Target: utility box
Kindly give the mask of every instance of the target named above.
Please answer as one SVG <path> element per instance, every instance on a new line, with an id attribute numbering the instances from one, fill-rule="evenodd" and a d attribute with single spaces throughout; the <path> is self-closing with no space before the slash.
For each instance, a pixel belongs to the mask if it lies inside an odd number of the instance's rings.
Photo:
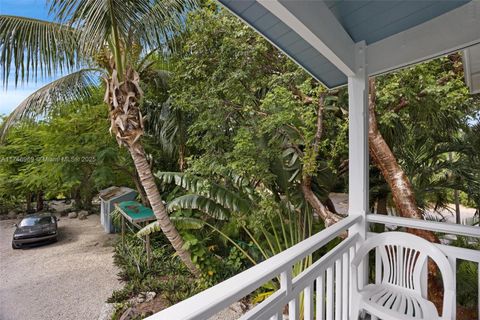
<path id="1" fill-rule="evenodd" d="M 110 214 L 115 210 L 115 204 L 120 202 L 127 201 L 131 201 L 136 199 L 137 193 L 136 191 L 130 188 L 124 187 L 119 187 L 113 186 L 103 190 L 99 192 L 99 197 L 101 202 L 100 205 L 100 211 L 101 223 L 106 233 L 115 233 L 116 231 Z"/>

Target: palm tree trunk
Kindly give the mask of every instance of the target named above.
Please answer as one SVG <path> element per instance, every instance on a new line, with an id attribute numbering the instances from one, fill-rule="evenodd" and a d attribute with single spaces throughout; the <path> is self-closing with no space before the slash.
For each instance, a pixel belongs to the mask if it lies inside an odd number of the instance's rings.
<path id="1" fill-rule="evenodd" d="M 178 255 L 190 271 L 196 276 L 200 276 L 200 271 L 194 263 L 192 262 L 190 252 L 184 248 L 184 243 L 178 231 L 169 218 L 166 207 L 162 200 L 144 150 L 140 143 L 140 139 L 144 132 L 143 119 L 140 111 L 139 106 L 143 93 L 139 85 L 139 76 L 135 71 L 129 68 L 126 73 L 124 82 L 119 82 L 116 70 L 113 70 L 111 77 L 106 80 L 107 85 L 105 97 L 105 101 L 110 107 L 111 132 L 115 135 L 116 139 L 120 146 L 125 146 L 129 151 L 131 155 L 141 182 L 151 206 L 163 232 L 172 245 Z"/>
<path id="2" fill-rule="evenodd" d="M 375 91 L 375 80 L 371 78 L 369 86 L 370 87 L 369 110 L 369 144 L 370 154 L 376 166 L 378 167 L 390 188 L 396 208 L 400 216 L 409 218 L 422 219 L 422 212 L 417 206 L 413 188 L 408 178 L 405 173 L 399 165 L 393 153 L 380 132 L 378 126 L 375 111 L 376 106 Z M 439 243 L 439 239 L 433 232 L 424 230 L 412 229 L 408 231 L 422 237 L 431 242 Z"/>
<path id="3" fill-rule="evenodd" d="M 136 168 L 142 185 L 144 189 L 153 211 L 155 214 L 163 232 L 170 242 L 181 259 L 193 274 L 199 276 L 200 274 L 198 269 L 191 260 L 190 253 L 184 249 L 184 243 L 179 233 L 169 218 L 166 208 L 162 200 L 146 157 L 142 146 L 138 142 L 136 146 L 128 148 Z"/>

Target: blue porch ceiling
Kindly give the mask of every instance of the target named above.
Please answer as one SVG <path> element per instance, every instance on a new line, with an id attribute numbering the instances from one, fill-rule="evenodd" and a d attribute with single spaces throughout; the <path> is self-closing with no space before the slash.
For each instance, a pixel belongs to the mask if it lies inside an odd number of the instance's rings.
<path id="1" fill-rule="evenodd" d="M 421 24 L 469 2 L 471 0 L 324 0 L 325 4 L 337 19 L 354 42 L 365 40 L 368 45 Z M 347 77 L 294 31 L 255 0 L 219 0 L 223 5 L 247 23 L 288 55 L 317 79 L 330 88 L 338 87 L 347 83 Z M 305 24 L 312 32 L 321 27 L 315 19 L 315 11 L 321 10 L 319 4 L 323 0 L 280 0 L 280 3 Z"/>

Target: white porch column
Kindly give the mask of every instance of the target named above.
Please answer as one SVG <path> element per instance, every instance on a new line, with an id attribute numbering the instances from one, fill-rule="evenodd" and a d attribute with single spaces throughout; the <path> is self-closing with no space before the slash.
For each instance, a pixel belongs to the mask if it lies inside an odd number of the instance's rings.
<path id="1" fill-rule="evenodd" d="M 355 44 L 355 75 L 348 77 L 349 111 L 349 210 L 348 208 L 349 215 L 362 216 L 362 221 L 349 229 L 350 234 L 357 233 L 365 240 L 367 231 L 366 216 L 369 210 L 369 161 L 368 138 L 368 75 L 366 62 L 367 48 L 365 41 Z"/>

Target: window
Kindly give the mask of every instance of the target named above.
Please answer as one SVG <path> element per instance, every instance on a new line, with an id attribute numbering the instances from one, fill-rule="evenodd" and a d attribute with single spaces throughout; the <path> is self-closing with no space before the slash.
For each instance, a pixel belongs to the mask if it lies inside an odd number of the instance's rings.
<path id="1" fill-rule="evenodd" d="M 54 219 L 54 217 L 50 217 L 48 216 L 46 217 L 31 217 L 25 218 L 21 221 L 20 226 L 21 227 L 31 226 L 42 225 L 47 225 L 55 222 Z"/>

